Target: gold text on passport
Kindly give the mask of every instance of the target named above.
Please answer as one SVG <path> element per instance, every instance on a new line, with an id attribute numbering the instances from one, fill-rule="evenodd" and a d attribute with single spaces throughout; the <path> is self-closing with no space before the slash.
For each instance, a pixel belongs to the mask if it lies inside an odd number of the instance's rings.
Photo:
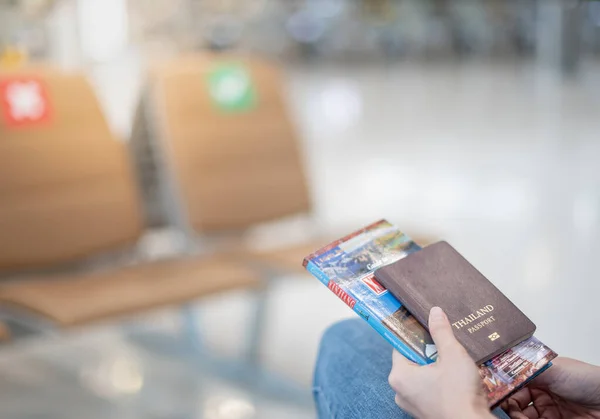
<path id="1" fill-rule="evenodd" d="M 487 314 L 491 313 L 495 308 L 491 305 L 484 306 L 484 307 L 453 323 L 452 324 L 456 329 L 460 329 L 464 327 Z"/>

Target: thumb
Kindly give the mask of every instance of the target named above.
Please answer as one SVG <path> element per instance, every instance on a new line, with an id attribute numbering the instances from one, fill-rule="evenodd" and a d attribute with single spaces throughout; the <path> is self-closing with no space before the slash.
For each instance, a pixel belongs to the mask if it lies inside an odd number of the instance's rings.
<path id="1" fill-rule="evenodd" d="M 462 349 L 462 347 L 455 337 L 450 323 L 446 315 L 440 307 L 433 307 L 430 312 L 428 324 L 430 333 L 435 343 L 440 357 L 443 357 Z"/>

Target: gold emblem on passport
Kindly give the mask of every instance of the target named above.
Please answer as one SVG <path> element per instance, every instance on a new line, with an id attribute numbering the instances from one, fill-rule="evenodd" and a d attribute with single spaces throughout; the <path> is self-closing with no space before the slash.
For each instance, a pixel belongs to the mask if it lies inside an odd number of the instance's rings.
<path id="1" fill-rule="evenodd" d="M 494 332 L 494 333 L 488 336 L 488 338 L 492 341 L 494 341 L 501 337 L 500 336 L 497 332 Z"/>

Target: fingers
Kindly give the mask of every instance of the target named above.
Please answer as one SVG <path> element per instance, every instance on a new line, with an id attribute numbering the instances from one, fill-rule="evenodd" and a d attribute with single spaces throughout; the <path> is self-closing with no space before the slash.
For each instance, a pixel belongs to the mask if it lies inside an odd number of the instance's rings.
<path id="1" fill-rule="evenodd" d="M 526 387 L 511 396 L 509 400 L 511 400 L 516 403 L 518 407 L 522 410 L 529 406 L 533 400 L 533 398 L 529 388 Z"/>
<path id="2" fill-rule="evenodd" d="M 397 393 L 402 393 L 406 385 L 410 385 L 414 371 L 417 368 L 415 364 L 406 358 L 398 352 L 395 349 L 392 354 L 392 369 L 388 378 L 388 381 L 393 390 Z"/>
<path id="3" fill-rule="evenodd" d="M 535 405 L 531 405 L 523 409 L 522 413 L 529 419 L 537 419 L 542 417 L 540 413 L 540 412 Z"/>
<path id="4" fill-rule="evenodd" d="M 393 368 L 397 368 L 402 370 L 406 369 L 411 370 L 415 368 L 416 366 L 413 362 L 408 359 L 395 350 L 393 350 L 392 357 L 392 362 Z"/>
<path id="5" fill-rule="evenodd" d="M 430 312 L 429 319 L 429 324 L 428 324 L 430 333 L 436 345 L 440 358 L 444 357 L 447 354 L 453 352 L 462 347 L 456 339 L 452 330 L 452 327 L 446 315 L 440 307 L 433 307 Z"/>
<path id="6" fill-rule="evenodd" d="M 555 416 L 551 414 L 555 405 L 550 395 L 544 391 L 537 389 L 524 388 L 509 398 L 509 400 L 503 406 L 511 418 L 516 419 L 534 419 L 545 418 L 549 419 Z"/>
<path id="7" fill-rule="evenodd" d="M 517 402 L 517 401 L 512 398 L 507 401 L 506 413 L 510 416 L 511 419 L 535 419 L 540 418 L 536 410 L 530 411 L 532 410 L 523 411 Z"/>
<path id="8" fill-rule="evenodd" d="M 551 395 L 546 391 L 535 388 L 530 389 L 532 399 L 535 406 L 541 409 L 551 408 L 555 406 L 554 400 Z"/>
<path id="9" fill-rule="evenodd" d="M 413 413 L 413 408 L 414 406 L 406 399 L 401 395 L 396 393 L 395 398 L 395 403 L 405 414 L 409 414 Z M 413 416 L 415 415 L 411 415 L 411 417 Z"/>

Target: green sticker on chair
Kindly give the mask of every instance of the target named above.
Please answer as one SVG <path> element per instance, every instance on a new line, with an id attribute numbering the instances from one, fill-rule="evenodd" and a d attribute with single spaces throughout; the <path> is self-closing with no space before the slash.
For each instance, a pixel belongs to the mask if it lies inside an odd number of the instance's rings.
<path id="1" fill-rule="evenodd" d="M 227 112 L 241 112 L 253 109 L 256 105 L 256 92 L 250 75 L 246 68 L 240 65 L 232 64 L 222 64 L 217 66 L 208 73 L 208 81 L 209 93 L 213 102 L 218 109 Z"/>

